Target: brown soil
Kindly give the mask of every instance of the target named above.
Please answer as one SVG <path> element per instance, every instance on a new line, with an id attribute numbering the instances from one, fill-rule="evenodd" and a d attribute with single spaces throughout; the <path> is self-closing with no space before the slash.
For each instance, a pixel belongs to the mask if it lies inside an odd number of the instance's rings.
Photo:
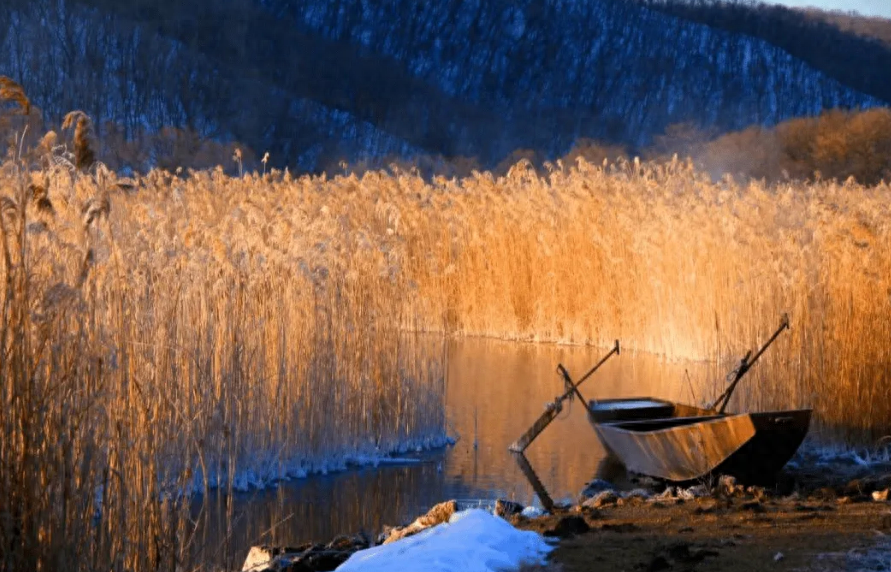
<path id="1" fill-rule="evenodd" d="M 762 499 L 744 496 L 739 498 L 703 498 L 685 502 L 650 502 L 639 500 L 626 504 L 595 509 L 576 507 L 567 513 L 583 517 L 591 530 L 561 541 L 550 557 L 548 565 L 526 569 L 568 572 L 583 571 L 627 571 L 632 572 L 681 571 L 706 571 L 891 570 L 891 535 L 891 512 L 888 504 L 869 501 L 852 502 L 848 499 L 821 500 L 816 497 L 800 500 L 794 498 Z M 555 526 L 561 515 L 531 520 L 515 519 L 517 527 L 544 531 Z"/>

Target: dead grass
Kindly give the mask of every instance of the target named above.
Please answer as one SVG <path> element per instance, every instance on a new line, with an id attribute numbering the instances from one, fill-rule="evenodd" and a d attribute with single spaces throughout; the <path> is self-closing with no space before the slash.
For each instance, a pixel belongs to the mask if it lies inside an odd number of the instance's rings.
<path id="1" fill-rule="evenodd" d="M 728 178 L 716 185 L 678 161 L 662 165 L 620 163 L 604 168 L 580 162 L 577 167 L 554 166 L 544 179 L 518 164 L 504 179 L 482 174 L 460 182 L 438 181 L 426 186 L 404 174 L 391 183 L 405 190 L 389 194 L 398 201 L 406 244 L 419 246 L 407 257 L 412 263 L 408 271 L 452 332 L 507 338 L 593 344 L 608 347 L 618 337 L 626 348 L 682 359 L 733 360 L 771 334 L 784 311 L 790 314 L 793 328 L 759 362 L 730 408 L 815 407 L 822 424 L 853 440 L 869 442 L 891 432 L 891 400 L 887 388 L 891 370 L 891 188 L 832 182 L 764 186 L 756 182 L 740 186 Z M 381 185 L 373 178 L 357 184 Z"/>
<path id="2" fill-rule="evenodd" d="M 576 167 L 556 166 L 542 179 L 520 163 L 503 179 L 484 173 L 462 181 L 435 180 L 431 185 L 405 173 L 391 178 L 371 174 L 360 180 L 337 179 L 328 183 L 332 189 L 355 186 L 381 193 L 400 220 L 398 232 L 406 244 L 406 269 L 428 307 L 420 313 L 439 317 L 451 333 L 608 346 L 618 337 L 626 348 L 664 355 L 670 359 L 734 360 L 772 333 L 784 312 L 789 312 L 793 326 L 762 359 L 731 407 L 816 407 L 821 421 L 852 439 L 869 441 L 888 433 L 891 404 L 885 389 L 891 365 L 891 264 L 888 186 L 865 187 L 849 183 L 787 184 L 767 188 L 757 182 L 741 186 L 729 179 L 715 184 L 678 161 L 662 165 L 616 164 L 603 168 L 582 162 Z"/>
<path id="3" fill-rule="evenodd" d="M 345 204 L 320 182 L 226 177 L 220 172 L 197 173 L 187 179 L 156 171 L 137 181 L 123 180 L 99 166 L 80 173 L 74 156 L 60 155 L 49 161 L 56 167 L 30 172 L 23 161 L 9 160 L 0 169 L 2 204 L 0 370 L 0 570 L 175 570 L 208 562 L 193 534 L 204 515 L 191 515 L 192 492 L 215 488 L 229 492 L 276 478 L 341 467 L 345 461 L 443 442 L 444 378 L 440 346 L 427 343 L 401 326 L 415 321 L 413 291 L 402 272 L 393 239 L 377 228 L 352 228 L 326 205 Z"/>

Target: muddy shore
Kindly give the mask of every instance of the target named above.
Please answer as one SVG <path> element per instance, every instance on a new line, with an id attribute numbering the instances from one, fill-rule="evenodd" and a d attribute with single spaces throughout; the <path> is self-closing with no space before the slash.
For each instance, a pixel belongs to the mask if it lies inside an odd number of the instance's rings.
<path id="1" fill-rule="evenodd" d="M 526 568 L 526 572 L 548 570 L 567 572 L 596 570 L 609 571 L 639 571 L 682 570 L 710 571 L 777 570 L 891 570 L 891 530 L 891 517 L 887 503 L 826 501 L 819 498 L 758 500 L 744 496 L 732 499 L 701 498 L 676 504 L 653 502 L 635 503 L 578 511 L 589 531 L 566 535 L 551 554 L 547 565 Z M 561 515 L 515 522 L 519 528 L 546 531 L 555 529 Z"/>
<path id="2" fill-rule="evenodd" d="M 602 503 L 593 499 L 536 519 L 511 516 L 516 527 L 553 534 L 556 528 L 571 532 L 563 535 L 545 566 L 526 567 L 523 572 L 552 571 L 570 572 L 591 570 L 640 572 L 673 571 L 775 571 L 891 570 L 891 504 L 889 500 L 891 465 L 876 464 L 869 467 L 846 462 L 805 459 L 782 473 L 772 487 L 749 487 L 729 481 L 729 487 L 718 481 L 699 497 L 684 499 L 666 489 L 643 487 L 639 495 L 621 492 L 614 498 L 600 492 Z M 565 524 L 568 518 L 576 521 L 574 526 Z M 654 484 L 644 478 L 640 484 Z"/>

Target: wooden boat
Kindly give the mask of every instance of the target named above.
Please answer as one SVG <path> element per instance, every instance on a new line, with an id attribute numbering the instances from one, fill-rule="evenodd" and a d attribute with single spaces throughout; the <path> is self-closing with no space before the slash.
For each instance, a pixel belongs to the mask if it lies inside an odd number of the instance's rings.
<path id="1" fill-rule="evenodd" d="M 734 391 L 745 374 L 782 332 L 790 327 L 788 317 L 784 314 L 780 326 L 753 357 L 750 350 L 732 373 L 728 388 L 706 409 L 649 397 L 585 401 L 578 387 L 612 356 L 620 353 L 619 341 L 610 352 L 576 383 L 561 364 L 557 367 L 564 380 L 565 389 L 526 432 L 509 447 L 512 452 L 522 453 L 543 430 L 557 417 L 565 400 L 577 397 L 586 406 L 590 420 L 603 445 L 631 471 L 678 482 L 691 481 L 712 474 L 730 474 L 749 482 L 769 481 L 791 458 L 802 442 L 809 428 L 811 410 L 799 410 L 732 414 L 724 413 Z"/>
<path id="2" fill-rule="evenodd" d="M 589 402 L 588 410 L 589 419 L 604 446 L 631 471 L 676 482 L 691 481 L 712 474 L 729 474 L 748 482 L 768 481 L 789 461 L 807 434 L 812 410 L 798 410 L 732 414 L 646 397 L 642 398 L 616 399 Z"/>

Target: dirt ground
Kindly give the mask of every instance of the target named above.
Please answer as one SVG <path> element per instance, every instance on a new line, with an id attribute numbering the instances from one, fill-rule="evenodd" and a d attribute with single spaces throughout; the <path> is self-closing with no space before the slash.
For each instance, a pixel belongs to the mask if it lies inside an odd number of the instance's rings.
<path id="1" fill-rule="evenodd" d="M 795 475 L 786 487 L 769 489 L 738 487 L 729 491 L 714 489 L 707 495 L 689 500 L 629 498 L 610 501 L 596 508 L 592 504 L 569 507 L 555 515 L 532 519 L 513 517 L 515 526 L 562 537 L 545 566 L 527 567 L 524 572 L 628 571 L 632 572 L 683 571 L 855 571 L 878 570 L 891 571 L 891 503 L 886 501 L 891 474 L 861 473 L 855 478 L 847 471 L 828 471 L 817 469 Z"/>
<path id="2" fill-rule="evenodd" d="M 871 502 L 841 504 L 814 500 L 796 501 L 788 500 L 759 502 L 741 499 L 719 501 L 709 498 L 675 504 L 647 503 L 636 506 L 614 506 L 580 513 L 591 529 L 587 532 L 562 540 L 551 556 L 549 565 L 527 570 L 656 572 L 663 570 L 694 571 L 891 570 L 891 535 L 891 513 L 887 504 Z"/>

